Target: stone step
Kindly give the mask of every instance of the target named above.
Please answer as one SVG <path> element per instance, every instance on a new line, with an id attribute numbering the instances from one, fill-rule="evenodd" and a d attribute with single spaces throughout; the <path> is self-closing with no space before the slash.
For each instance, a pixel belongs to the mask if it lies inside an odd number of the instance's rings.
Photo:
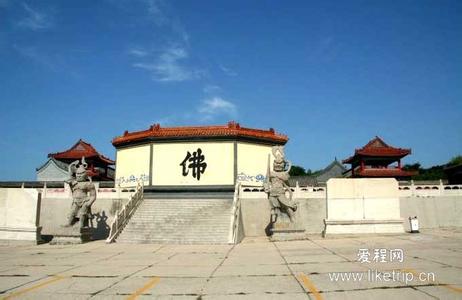
<path id="1" fill-rule="evenodd" d="M 137 209 L 131 219 L 117 239 L 117 242 L 130 243 L 162 243 L 195 244 L 227 244 L 231 219 L 232 205 L 232 198 L 228 199 L 145 199 Z"/>
<path id="2" fill-rule="evenodd" d="M 142 231 L 159 232 L 170 232 L 176 230 L 178 230 L 190 232 L 200 232 L 204 233 L 217 232 L 223 232 L 229 230 L 229 226 L 220 226 L 213 229 L 213 231 L 209 230 L 206 230 L 211 227 L 209 226 L 188 226 L 190 227 L 183 226 L 185 227 L 179 226 L 161 227 L 153 228 L 144 226 L 140 227 L 126 227 L 124 230 L 127 232 L 138 232 Z M 193 230 L 188 228 L 193 227 Z"/>
<path id="3" fill-rule="evenodd" d="M 125 227 L 126 229 L 131 228 L 142 229 L 149 228 L 153 229 L 154 228 L 187 228 L 193 226 L 196 228 L 209 228 L 213 225 L 213 228 L 227 228 L 230 226 L 230 222 L 226 223 L 214 224 L 213 223 L 207 224 L 195 224 L 187 223 L 189 224 L 179 223 L 173 223 L 164 225 L 160 224 L 140 223 L 138 223 L 130 224 Z"/>

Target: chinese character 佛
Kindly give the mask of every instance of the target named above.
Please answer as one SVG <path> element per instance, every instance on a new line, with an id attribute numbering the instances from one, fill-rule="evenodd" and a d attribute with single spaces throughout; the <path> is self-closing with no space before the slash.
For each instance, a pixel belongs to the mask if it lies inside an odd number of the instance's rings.
<path id="1" fill-rule="evenodd" d="M 205 157 L 202 153 L 202 151 L 199 147 L 192 155 L 189 151 L 187 152 L 186 156 L 180 165 L 181 167 L 182 165 L 182 175 L 186 177 L 189 173 L 189 169 L 192 169 L 192 176 L 198 180 L 200 180 L 200 176 L 204 173 L 208 163 L 204 163 Z"/>

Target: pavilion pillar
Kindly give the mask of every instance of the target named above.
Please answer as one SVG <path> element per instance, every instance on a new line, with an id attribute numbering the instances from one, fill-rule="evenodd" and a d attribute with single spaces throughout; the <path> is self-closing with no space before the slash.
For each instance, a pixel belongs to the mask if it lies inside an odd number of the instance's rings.
<path id="1" fill-rule="evenodd" d="M 401 161 L 399 158 L 398 163 L 398 169 L 401 170 Z"/>

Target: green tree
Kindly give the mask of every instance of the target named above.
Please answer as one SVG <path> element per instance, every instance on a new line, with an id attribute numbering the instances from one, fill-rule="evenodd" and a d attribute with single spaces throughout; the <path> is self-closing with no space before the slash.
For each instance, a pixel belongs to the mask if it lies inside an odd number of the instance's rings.
<path id="1" fill-rule="evenodd" d="M 462 155 L 459 155 L 454 157 L 448 162 L 448 164 L 446 165 L 451 166 L 462 164 Z"/>
<path id="2" fill-rule="evenodd" d="M 413 164 L 407 164 L 403 166 L 403 170 L 408 171 L 416 171 L 419 173 L 416 175 L 412 176 L 413 181 L 414 180 L 435 180 L 444 179 L 446 178 L 446 174 L 444 172 L 444 165 L 439 165 L 433 166 L 429 168 L 423 168 L 419 162 L 417 162 Z"/>
<path id="3" fill-rule="evenodd" d="M 293 165 L 290 170 L 289 173 L 290 176 L 301 176 L 306 175 L 305 169 L 303 167 L 295 165 Z"/>
<path id="4" fill-rule="evenodd" d="M 402 167 L 403 170 L 408 171 L 420 171 L 421 169 L 421 164 L 417 162 L 418 163 L 411 164 L 407 164 Z"/>

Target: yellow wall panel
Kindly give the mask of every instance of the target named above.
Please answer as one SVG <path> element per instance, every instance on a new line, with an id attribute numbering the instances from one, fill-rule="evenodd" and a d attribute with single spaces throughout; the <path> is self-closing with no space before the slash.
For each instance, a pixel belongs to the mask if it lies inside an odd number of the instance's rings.
<path id="1" fill-rule="evenodd" d="M 272 146 L 268 145 L 260 145 L 256 144 L 246 143 L 239 142 L 237 147 L 238 165 L 237 180 L 243 183 L 250 184 L 262 184 L 266 178 L 268 161 L 268 155 L 271 154 L 270 165 L 271 166 L 273 161 L 272 150 Z"/>
<path id="2" fill-rule="evenodd" d="M 149 178 L 150 156 L 150 145 L 144 145 L 142 146 L 138 146 L 122 149 L 117 149 L 116 168 L 116 184 L 120 184 L 121 187 L 129 187 L 136 186 L 139 179 L 143 180 L 144 185 L 149 185 Z"/>
<path id="3" fill-rule="evenodd" d="M 175 185 L 234 185 L 234 146 L 233 142 L 193 142 L 189 143 L 175 143 L 153 144 L 153 165 L 152 170 L 154 186 Z M 198 156 L 198 149 L 200 149 L 203 157 L 202 161 L 193 159 Z M 202 166 L 203 173 L 197 167 L 194 178 L 194 167 L 199 164 L 207 164 Z M 190 156 L 185 162 L 189 151 Z"/>

